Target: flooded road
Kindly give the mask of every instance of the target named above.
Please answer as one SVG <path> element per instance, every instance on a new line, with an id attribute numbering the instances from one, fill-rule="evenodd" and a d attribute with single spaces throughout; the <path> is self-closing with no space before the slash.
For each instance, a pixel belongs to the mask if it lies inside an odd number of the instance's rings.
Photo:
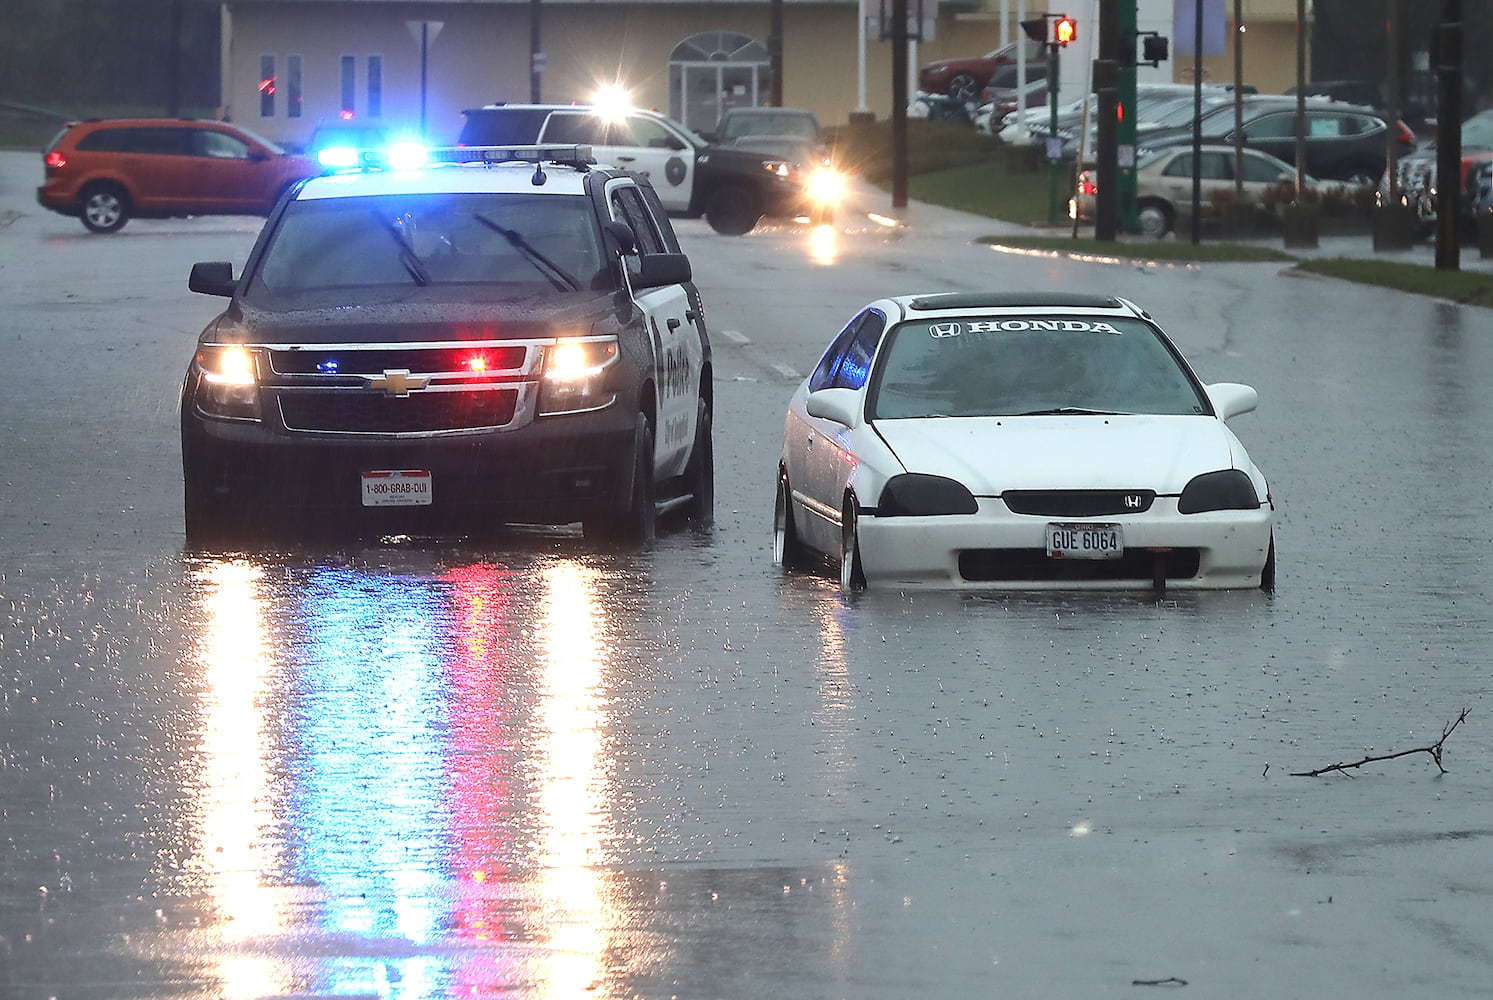
<path id="1" fill-rule="evenodd" d="M 1 341 L 12 382 L 0 412 L 7 447 L 0 571 L 0 989 L 5 1000 L 212 997 L 856 998 L 1135 995 L 1141 984 L 1187 985 L 1187 996 L 1484 996 L 1493 969 L 1489 662 L 1490 449 L 1493 313 L 1281 274 L 1278 265 L 1148 268 L 1015 255 L 973 245 L 958 219 L 918 218 L 905 230 L 846 225 L 837 239 L 785 226 L 735 241 L 682 221 L 717 349 L 717 519 L 709 534 L 671 527 L 647 553 L 597 547 L 574 532 L 519 531 L 477 544 L 412 539 L 189 555 L 182 547 L 175 391 L 197 331 L 219 303 L 184 290 L 193 259 L 243 259 L 258 224 L 229 218 L 134 224 L 112 239 L 25 208 L 27 175 L 4 174 L 0 201 L 23 214 L 0 232 Z M 1281 579 L 1276 595 L 839 594 L 827 575 L 782 576 L 770 562 L 772 478 L 791 386 L 859 305 L 895 284 L 897 292 L 1006 286 L 1116 292 L 1149 307 L 1206 378 L 1254 383 L 1262 408 L 1236 425 L 1277 496 Z M 1432 744 L 1463 707 L 1472 712 L 1445 744 L 1445 776 L 1424 753 L 1317 780 L 1288 773 Z"/>

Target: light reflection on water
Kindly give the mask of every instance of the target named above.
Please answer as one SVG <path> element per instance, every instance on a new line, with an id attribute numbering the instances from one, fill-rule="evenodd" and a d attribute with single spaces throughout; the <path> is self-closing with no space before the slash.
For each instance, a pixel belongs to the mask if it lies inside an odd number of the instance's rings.
<path id="1" fill-rule="evenodd" d="M 532 996 L 572 997 L 605 981 L 609 929 L 627 924 L 605 882 L 615 789 L 607 738 L 607 622 L 597 596 L 597 570 L 560 558 L 533 573 L 477 562 L 417 573 L 343 566 L 274 567 L 229 560 L 202 565 L 195 584 L 206 613 L 194 655 L 202 678 L 199 772 L 193 787 L 200 829 L 195 867 L 202 871 L 217 908 L 210 974 L 229 998 L 301 990 L 417 998 L 522 987 Z M 524 621 L 538 623 L 534 635 L 517 635 Z"/>

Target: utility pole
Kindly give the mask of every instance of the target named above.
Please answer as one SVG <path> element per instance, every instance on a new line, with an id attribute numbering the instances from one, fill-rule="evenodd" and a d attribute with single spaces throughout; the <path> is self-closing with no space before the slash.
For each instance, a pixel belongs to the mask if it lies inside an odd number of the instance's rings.
<path id="1" fill-rule="evenodd" d="M 782 107 L 784 102 L 783 85 L 783 28 L 784 0 L 770 0 L 769 8 L 770 20 L 768 39 L 769 60 L 771 80 L 770 91 L 770 104 L 775 107 Z"/>
<path id="2" fill-rule="evenodd" d="M 1098 55 L 1093 67 L 1092 77 L 1097 98 L 1097 145 L 1096 152 L 1097 190 L 1095 196 L 1095 241 L 1115 241 L 1118 225 L 1118 157 L 1117 144 L 1118 74 L 1120 62 L 1120 7 L 1122 0 L 1099 0 Z"/>
<path id="3" fill-rule="evenodd" d="M 908 148 L 907 111 L 909 79 L 907 54 L 908 42 L 908 0 L 892 0 L 891 9 L 892 22 L 890 36 L 892 56 L 892 127 L 893 151 L 892 208 L 897 209 L 906 208 L 908 200 Z"/>
<path id="4" fill-rule="evenodd" d="M 1437 219 L 1435 265 L 1438 270 L 1459 270 L 1459 222 L 1461 193 L 1461 93 L 1463 24 L 1461 0 L 1441 0 L 1441 23 L 1438 30 L 1437 61 L 1438 84 L 1437 127 Z"/>

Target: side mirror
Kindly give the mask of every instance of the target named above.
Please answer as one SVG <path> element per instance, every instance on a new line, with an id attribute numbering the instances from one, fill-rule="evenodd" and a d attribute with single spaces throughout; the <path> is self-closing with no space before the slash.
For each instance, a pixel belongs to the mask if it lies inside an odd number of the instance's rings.
<path id="1" fill-rule="evenodd" d="M 640 255 L 637 259 L 637 267 L 632 277 L 632 282 L 635 288 L 653 288 L 667 285 L 688 283 L 692 278 L 692 269 L 688 258 L 685 254 L 662 253 Z"/>
<path id="2" fill-rule="evenodd" d="M 1256 390 L 1250 386 L 1237 383 L 1216 383 L 1207 385 L 1205 389 L 1214 408 L 1220 418 L 1226 421 L 1233 417 L 1254 411 L 1258 404 L 1258 395 Z"/>
<path id="3" fill-rule="evenodd" d="M 626 255 L 635 254 L 637 250 L 635 233 L 626 223 L 616 220 L 608 220 L 604 226 L 605 235 L 610 239 L 616 252 Z"/>
<path id="4" fill-rule="evenodd" d="M 860 421 L 859 394 L 854 390 L 843 388 L 828 388 L 808 393 L 806 400 L 806 409 L 809 415 L 842 424 L 848 427 L 855 427 Z"/>
<path id="5" fill-rule="evenodd" d="M 190 291 L 205 294 L 230 297 L 234 294 L 236 286 L 231 263 L 226 261 L 196 262 L 191 268 L 188 285 Z"/>

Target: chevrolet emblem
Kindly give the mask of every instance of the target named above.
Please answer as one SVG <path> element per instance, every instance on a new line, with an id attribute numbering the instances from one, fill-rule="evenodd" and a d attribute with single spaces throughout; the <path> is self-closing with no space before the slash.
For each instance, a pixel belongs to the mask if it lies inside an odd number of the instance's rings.
<path id="1" fill-rule="evenodd" d="M 368 387 L 372 389 L 381 389 L 391 396 L 408 396 L 411 391 L 424 389 L 430 379 L 424 375 L 412 376 L 408 369 L 398 369 L 396 370 L 385 370 L 382 375 L 369 378 Z"/>

